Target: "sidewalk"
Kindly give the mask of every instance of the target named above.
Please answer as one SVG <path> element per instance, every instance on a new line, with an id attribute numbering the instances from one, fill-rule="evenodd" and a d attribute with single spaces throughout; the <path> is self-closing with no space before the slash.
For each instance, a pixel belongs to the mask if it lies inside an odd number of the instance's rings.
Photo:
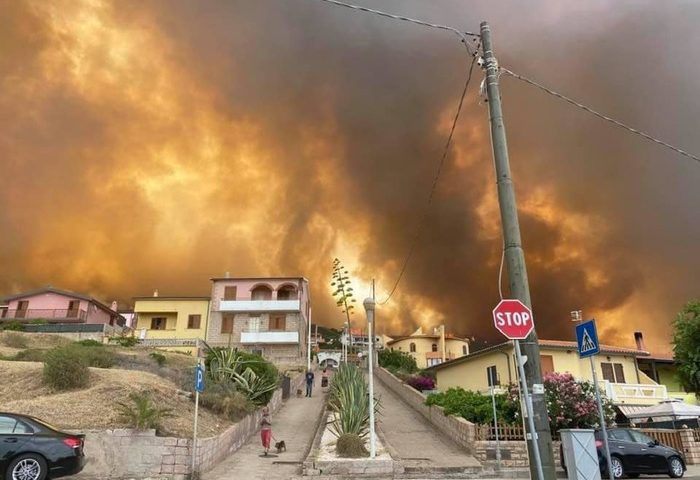
<path id="1" fill-rule="evenodd" d="M 276 439 L 285 441 L 288 450 L 277 455 L 273 448 L 268 457 L 261 457 L 263 450 L 259 433 L 254 434 L 243 447 L 230 457 L 222 462 L 209 472 L 202 474 L 202 480 L 229 480 L 233 479 L 270 480 L 287 480 L 300 477 L 301 465 L 316 432 L 315 428 L 322 408 L 324 408 L 324 395 L 320 388 L 320 375 L 317 379 L 312 398 L 292 396 L 272 418 L 273 428 L 273 435 Z"/>

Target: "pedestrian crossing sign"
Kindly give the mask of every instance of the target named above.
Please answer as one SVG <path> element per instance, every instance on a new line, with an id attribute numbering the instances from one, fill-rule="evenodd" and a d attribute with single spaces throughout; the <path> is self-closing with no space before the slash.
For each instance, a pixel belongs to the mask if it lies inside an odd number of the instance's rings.
<path id="1" fill-rule="evenodd" d="M 576 326 L 576 332 L 579 356 L 583 358 L 598 354 L 600 351 L 600 347 L 595 324 L 595 320 L 590 320 Z"/>

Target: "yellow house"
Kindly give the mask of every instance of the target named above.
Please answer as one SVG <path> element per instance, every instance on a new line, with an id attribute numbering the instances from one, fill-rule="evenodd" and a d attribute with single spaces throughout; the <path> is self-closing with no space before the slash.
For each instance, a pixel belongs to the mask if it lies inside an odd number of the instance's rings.
<path id="1" fill-rule="evenodd" d="M 421 327 L 412 334 L 408 336 L 395 338 L 386 342 L 386 348 L 395 351 L 400 351 L 405 352 L 412 356 L 416 361 L 418 367 L 422 369 L 455 359 L 469 354 L 469 344 L 467 340 L 445 333 L 444 325 L 434 329 L 433 334 L 425 334 Z"/>
<path id="2" fill-rule="evenodd" d="M 135 324 L 136 335 L 145 343 L 160 348 L 192 354 L 196 347 L 196 339 L 206 339 L 209 316 L 210 297 L 164 297 L 154 296 L 152 297 L 135 297 L 134 311 L 137 318 Z"/>
<path id="3" fill-rule="evenodd" d="M 636 358 L 649 356 L 649 352 L 627 348 L 601 345 L 601 353 L 593 358 L 598 378 L 608 397 L 624 413 L 634 411 L 636 407 L 652 405 L 669 398 L 666 386 L 656 383 L 640 369 Z M 444 391 L 451 387 L 461 387 L 467 390 L 485 392 L 490 389 L 489 378 L 496 378 L 496 388 L 518 383 L 517 370 L 512 342 L 506 342 L 473 353 L 464 357 L 431 367 L 436 375 L 438 389 Z M 592 375 L 589 359 L 579 359 L 576 342 L 540 340 L 540 359 L 543 375 L 550 372 L 570 373 L 578 380 L 592 381 Z"/>

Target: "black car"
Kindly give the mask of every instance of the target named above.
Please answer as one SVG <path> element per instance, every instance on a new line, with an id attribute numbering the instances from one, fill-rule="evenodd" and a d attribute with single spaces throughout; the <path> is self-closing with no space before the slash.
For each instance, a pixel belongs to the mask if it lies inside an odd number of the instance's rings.
<path id="1" fill-rule="evenodd" d="M 0 475 L 3 480 L 41 480 L 75 474 L 82 470 L 85 462 L 83 453 L 84 435 L 75 435 L 61 432 L 40 420 L 29 416 L 0 412 Z"/>
<path id="2" fill-rule="evenodd" d="M 635 429 L 622 428 L 607 429 L 613 474 L 616 479 L 626 476 L 634 479 L 641 474 L 667 474 L 673 478 L 679 478 L 683 476 L 686 470 L 685 459 L 681 452 L 671 447 L 664 445 Z M 601 431 L 595 431 L 595 438 L 601 475 L 608 477 L 607 463 Z M 560 451 L 562 466 L 566 472 L 564 461 L 563 450 Z"/>

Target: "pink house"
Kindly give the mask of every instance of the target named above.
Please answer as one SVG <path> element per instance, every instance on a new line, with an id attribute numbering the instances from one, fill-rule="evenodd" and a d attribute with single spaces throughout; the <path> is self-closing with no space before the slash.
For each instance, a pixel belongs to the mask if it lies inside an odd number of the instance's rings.
<path id="1" fill-rule="evenodd" d="M 50 323 L 83 323 L 94 324 L 125 325 L 125 320 L 123 316 L 91 297 L 78 293 L 57 289 L 49 286 L 40 289 L 9 296 L 0 301 L 0 322 L 16 321 L 27 322 L 34 320 L 45 320 Z"/>

